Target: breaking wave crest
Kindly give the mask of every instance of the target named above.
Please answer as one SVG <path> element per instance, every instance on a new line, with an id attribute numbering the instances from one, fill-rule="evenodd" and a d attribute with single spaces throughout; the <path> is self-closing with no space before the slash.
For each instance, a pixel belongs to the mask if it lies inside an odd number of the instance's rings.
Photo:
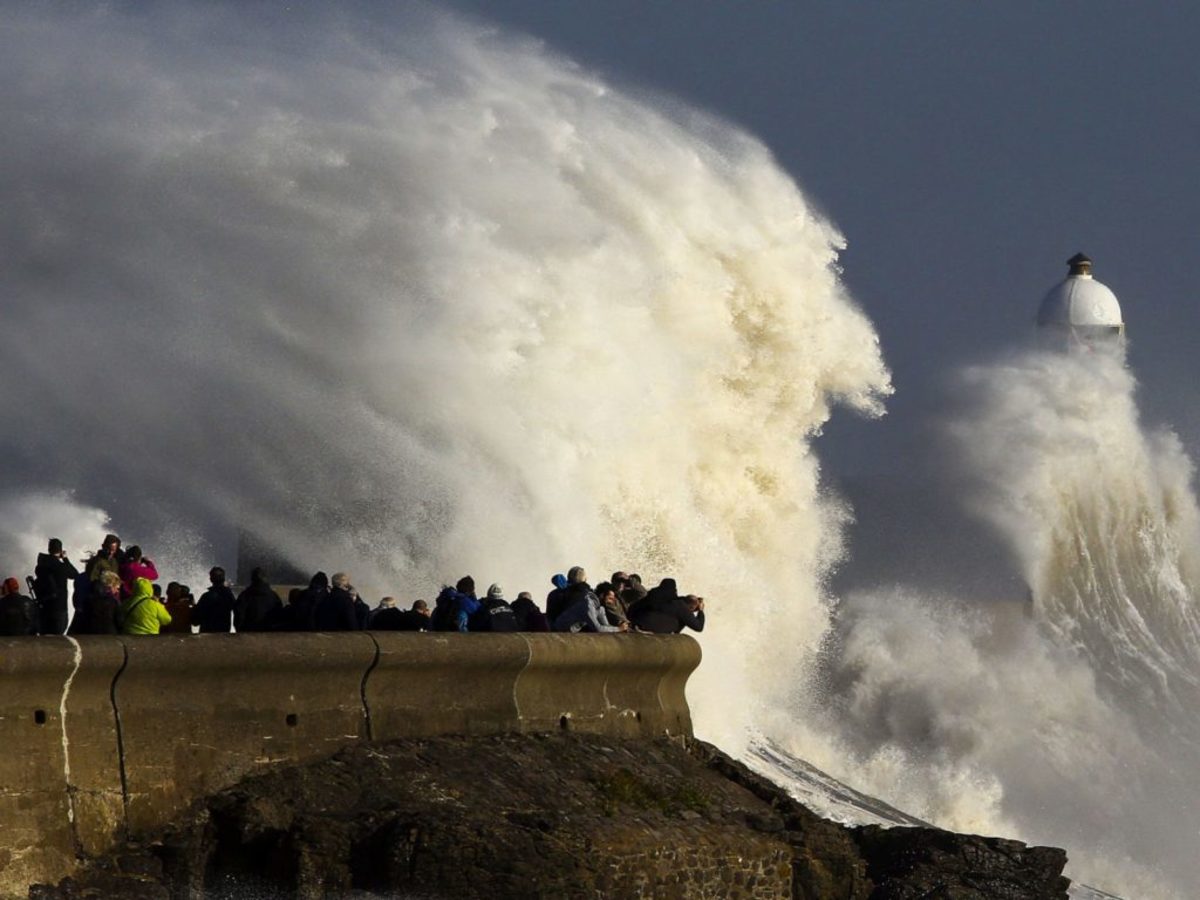
<path id="1" fill-rule="evenodd" d="M 9 483 L 72 490 L 150 552 L 183 523 L 214 540 L 244 527 L 305 568 L 347 569 L 361 589 L 418 597 L 467 572 L 535 593 L 570 564 L 624 566 L 708 594 L 717 621 L 694 695 L 702 731 L 736 742 L 762 696 L 792 694 L 828 623 L 821 574 L 837 552 L 839 506 L 820 500 L 818 464 L 808 445 L 838 402 L 874 415 L 890 388 L 874 331 L 838 281 L 839 233 L 815 213 L 763 145 L 734 128 L 670 101 L 635 99 L 533 42 L 411 5 L 383 24 L 331 14 L 283 18 L 173 5 L 130 16 L 105 4 L 85 13 L 10 13 L 0 34 L 6 138 L 0 181 L 7 333 L 31 336 L 13 346 L 1 408 Z M 786 617 L 760 601 L 786 582 Z M 771 666 L 771 679 L 750 678 L 755 665 Z"/>
<path id="2" fill-rule="evenodd" d="M 956 829 L 1005 833 L 1070 848 L 1072 873 L 1130 896 L 1185 896 L 1200 877 L 1193 850 L 1200 819 L 1197 682 L 1200 673 L 1200 634 L 1196 608 L 1200 518 L 1191 485 L 1192 466 L 1173 433 L 1143 429 L 1137 412 L 1134 379 L 1118 358 L 1032 354 L 966 370 L 955 383 L 961 406 L 948 426 L 949 448 L 967 504 L 990 525 L 1015 557 L 1031 589 L 1029 601 L 980 603 L 978 598 L 936 596 L 915 585 L 849 596 L 842 607 L 826 677 L 835 712 L 816 715 L 829 732 L 808 738 L 803 750 L 908 811 Z"/>
<path id="3" fill-rule="evenodd" d="M 626 566 L 707 594 L 714 627 L 702 636 L 706 659 L 689 688 L 699 733 L 736 750 L 751 724 L 788 749 L 925 819 L 1068 846 L 1081 872 L 1143 897 L 1195 882 L 1197 629 L 1197 514 L 1188 459 L 1170 434 L 1143 435 L 1129 374 L 1118 365 L 1034 355 L 966 372 L 954 435 L 969 497 L 1018 557 L 1033 592 L 1033 612 L 905 587 L 845 597 L 835 611 L 824 585 L 849 513 L 823 493 L 811 443 L 838 402 L 873 416 L 891 388 L 873 329 L 838 282 L 839 233 L 818 215 L 758 141 L 674 102 L 624 93 L 535 43 L 414 5 L 383 22 L 330 13 L 293 16 L 171 4 L 130 15 L 108 4 L 85 11 L 9 11 L 0 32 L 1 115 L 7 127 L 0 168 L 0 278 L 8 344 L 0 489 L 12 498 L 0 558 L 15 571 L 30 564 L 31 540 L 55 528 L 78 556 L 108 527 L 185 557 L 230 551 L 237 530 L 252 531 L 304 568 L 346 568 L 362 588 L 416 597 L 469 570 L 516 591 L 573 563 Z M 76 535 L 61 512 L 81 512 Z"/>

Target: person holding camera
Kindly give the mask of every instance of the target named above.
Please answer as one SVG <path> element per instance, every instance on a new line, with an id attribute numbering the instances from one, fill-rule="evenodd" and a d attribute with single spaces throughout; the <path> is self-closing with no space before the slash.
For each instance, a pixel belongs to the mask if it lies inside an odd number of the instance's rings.
<path id="1" fill-rule="evenodd" d="M 704 598 L 694 595 L 678 596 L 675 579 L 663 579 L 658 587 L 650 590 L 645 598 L 631 608 L 630 618 L 634 626 L 641 631 L 662 634 L 680 633 L 685 626 L 697 632 L 702 632 L 705 623 Z"/>
<path id="2" fill-rule="evenodd" d="M 38 633 L 45 635 L 61 635 L 67 630 L 67 617 L 68 583 L 80 574 L 65 554 L 61 539 L 50 538 L 47 552 L 39 554 L 35 568 L 34 593 L 39 607 L 38 620 Z"/>

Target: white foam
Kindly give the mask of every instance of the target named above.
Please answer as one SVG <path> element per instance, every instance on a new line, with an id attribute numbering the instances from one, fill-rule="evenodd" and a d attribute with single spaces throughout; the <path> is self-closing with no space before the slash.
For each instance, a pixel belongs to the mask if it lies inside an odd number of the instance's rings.
<path id="1" fill-rule="evenodd" d="M 1184 897 L 1200 877 L 1192 847 L 1200 822 L 1197 697 L 1196 553 L 1200 548 L 1190 462 L 1171 434 L 1143 429 L 1136 410 L 1134 379 L 1117 358 L 1031 354 L 967 370 L 956 385 L 961 402 L 949 425 L 949 456 L 968 502 L 1015 555 L 1033 591 L 1033 603 L 979 604 L 975 598 L 934 594 L 916 584 L 847 597 L 839 614 L 839 634 L 827 674 L 829 707 L 810 714 L 815 723 L 793 737 L 795 750 L 860 787 L 939 825 L 1067 847 L 1071 874 L 1128 896 Z"/>

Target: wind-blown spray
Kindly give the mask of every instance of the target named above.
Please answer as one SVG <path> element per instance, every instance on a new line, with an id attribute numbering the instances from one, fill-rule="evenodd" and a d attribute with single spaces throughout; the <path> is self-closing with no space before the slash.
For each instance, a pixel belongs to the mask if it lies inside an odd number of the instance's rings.
<path id="1" fill-rule="evenodd" d="M 154 556 L 154 545 L 217 546 L 247 528 L 301 566 L 348 569 L 359 584 L 416 596 L 468 571 L 521 591 L 574 563 L 668 575 L 708 597 L 711 622 L 691 696 L 700 732 L 735 748 L 748 722 L 795 741 L 821 763 L 946 824 L 1021 834 L 1110 857 L 1148 860 L 1185 884 L 1195 805 L 1172 837 L 1170 804 L 1192 803 L 1194 720 L 1183 713 L 1194 689 L 1195 516 L 1185 459 L 1169 438 L 1141 439 L 1126 376 L 1028 361 L 971 374 L 959 429 L 979 503 L 1013 544 L 1033 586 L 1041 630 L 1019 620 L 999 631 L 987 608 L 952 609 L 914 591 L 846 599 L 825 682 L 808 681 L 808 665 L 829 629 L 824 582 L 846 513 L 821 496 L 819 466 L 809 446 L 837 401 L 873 415 L 890 389 L 874 332 L 836 278 L 841 236 L 815 213 L 761 145 L 733 128 L 675 104 L 635 99 L 530 42 L 412 6 L 382 24 L 331 14 L 268 21 L 267 13 L 167 5 L 134 15 L 106 5 L 82 12 L 7 11 L 0 35 L 4 144 L 0 152 L 0 288 L 9 343 L 3 400 L 6 497 L 7 565 L 22 565 L 51 528 L 73 541 L 60 510 L 78 507 L 82 546 L 98 540 L 106 513 Z M 1091 384 L 1107 385 L 1107 407 L 1086 400 Z"/>
<path id="2" fill-rule="evenodd" d="M 1200 767 L 1198 571 L 1200 535 L 1190 462 L 1172 433 L 1146 431 L 1138 420 L 1133 376 L 1116 355 L 1032 353 L 963 371 L 955 383 L 958 407 L 949 424 L 948 458 L 971 509 L 991 525 L 1017 561 L 1031 590 L 1028 604 L 981 604 L 974 598 L 933 597 L 916 585 L 846 599 L 829 675 L 837 712 L 825 720 L 837 752 L 849 752 L 850 764 L 826 747 L 830 763 L 903 808 L 950 827 L 1005 833 L 1069 847 L 1072 873 L 1130 896 L 1186 896 L 1200 877 L 1192 850 L 1200 819 L 1200 794 L 1193 778 Z"/>
<path id="3" fill-rule="evenodd" d="M 639 102 L 531 42 L 412 6 L 382 26 L 333 15 L 283 20 L 175 6 L 130 16 L 103 5 L 88 13 L 13 12 L 0 33 L 6 139 L 0 171 L 7 334 L 17 334 L 2 406 L 9 481 L 75 489 L 81 501 L 103 508 L 151 554 L 178 522 L 193 523 L 219 544 L 223 534 L 245 527 L 303 567 L 350 570 L 359 587 L 419 596 L 466 572 L 531 591 L 570 564 L 631 569 L 707 595 L 714 624 L 694 699 L 702 732 L 738 737 L 757 700 L 792 691 L 827 625 L 821 574 L 836 549 L 838 509 L 819 500 L 819 467 L 808 446 L 837 401 L 873 415 L 890 389 L 875 335 L 836 277 L 841 236 L 815 213 L 762 145 L 733 128 L 675 104 Z"/>

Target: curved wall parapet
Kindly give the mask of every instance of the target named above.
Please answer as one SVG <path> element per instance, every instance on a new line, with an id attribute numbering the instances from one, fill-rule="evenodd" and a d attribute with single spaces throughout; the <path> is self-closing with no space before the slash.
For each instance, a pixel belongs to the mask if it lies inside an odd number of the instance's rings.
<path id="1" fill-rule="evenodd" d="M 700 661 L 700 645 L 686 636 L 522 634 L 355 633 L 327 633 L 0 639 L 0 795 L 0 895 L 23 896 L 32 881 L 56 881 L 73 870 L 81 854 L 99 854 L 129 833 L 163 827 L 195 800 L 272 765 L 324 758 L 349 743 L 458 734 L 536 733 L 566 728 L 625 737 L 691 734 L 691 720 L 684 693 L 687 678 Z"/>

